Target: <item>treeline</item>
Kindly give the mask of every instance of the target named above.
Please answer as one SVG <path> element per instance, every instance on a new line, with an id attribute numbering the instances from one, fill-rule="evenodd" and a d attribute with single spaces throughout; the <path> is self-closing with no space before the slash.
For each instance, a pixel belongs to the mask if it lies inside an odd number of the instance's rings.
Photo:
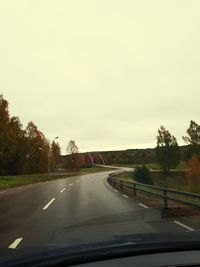
<path id="1" fill-rule="evenodd" d="M 54 141 L 51 143 L 32 121 L 30 121 L 24 130 L 23 127 L 18 116 L 11 117 L 9 113 L 8 105 L 8 101 L 0 94 L 0 175 L 32 174 L 33 173 L 43 173 L 47 172 L 50 162 L 50 167 L 52 171 L 57 168 L 60 162 L 60 147 L 58 143 Z"/>
<path id="2" fill-rule="evenodd" d="M 187 171 L 187 178 L 190 189 L 195 192 L 195 191 L 199 193 L 200 175 L 200 126 L 195 121 L 191 120 L 189 126 L 187 130 L 187 135 L 182 137 L 187 145 L 184 151 L 184 159 L 188 166 Z M 162 170 L 169 173 L 171 169 L 175 169 L 179 163 L 181 159 L 181 151 L 176 139 L 171 133 L 162 126 L 158 129 L 157 141 L 157 145 L 156 149 L 157 160 Z"/>
<path id="3" fill-rule="evenodd" d="M 158 130 L 157 141 L 157 145 L 155 150 L 157 161 L 159 165 L 162 172 L 156 172 L 150 173 L 149 169 L 144 165 L 136 167 L 133 176 L 135 180 L 143 183 L 152 184 L 157 178 L 160 184 L 164 183 L 164 186 L 168 186 L 173 179 L 173 185 L 177 185 L 182 186 L 183 190 L 199 193 L 200 191 L 200 126 L 194 121 L 190 121 L 186 136 L 182 137 L 186 144 L 186 146 L 179 147 L 177 140 L 163 125 Z M 180 162 L 180 160 L 184 160 L 187 164 L 186 165 L 187 167 L 185 172 L 175 172 L 171 170 L 178 168 L 177 167 Z"/>
<path id="4" fill-rule="evenodd" d="M 157 159 L 156 160 L 156 155 L 154 149 L 148 148 L 150 149 L 132 149 L 117 151 L 107 151 L 101 152 L 101 154 L 103 157 L 106 164 L 121 164 L 119 165 L 128 164 L 142 164 L 155 163 Z"/>
<path id="5" fill-rule="evenodd" d="M 159 164 L 161 169 L 168 172 L 172 169 L 175 169 L 180 162 L 180 160 L 183 160 L 190 165 L 191 160 L 200 160 L 200 125 L 198 125 L 195 121 L 191 120 L 188 128 L 186 132 L 186 136 L 182 136 L 182 137 L 186 144 L 182 149 L 179 146 L 176 137 L 171 134 L 164 126 L 161 126 L 158 130 L 157 141 L 157 145 L 155 149 L 157 161 Z"/>
<path id="6" fill-rule="evenodd" d="M 169 171 L 171 169 L 175 169 L 182 160 L 189 164 L 190 160 L 195 158 L 196 162 L 200 157 L 200 126 L 195 121 L 191 121 L 189 126 L 186 131 L 186 135 L 182 137 L 186 144 L 183 146 L 179 146 L 177 140 L 165 127 L 161 126 L 156 137 L 157 142 L 157 146 L 155 148 L 141 149 L 130 149 L 122 151 L 108 151 L 100 152 L 107 164 L 121 164 L 119 165 L 128 164 L 138 165 L 145 164 L 158 163 L 161 169 L 165 171 Z"/>

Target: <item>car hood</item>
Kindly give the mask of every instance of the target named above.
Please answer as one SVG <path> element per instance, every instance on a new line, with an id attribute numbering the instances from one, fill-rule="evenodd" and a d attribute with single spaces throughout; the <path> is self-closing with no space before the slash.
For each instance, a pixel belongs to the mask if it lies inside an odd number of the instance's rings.
<path id="1" fill-rule="evenodd" d="M 195 250 L 200 250 L 200 232 L 184 232 L 186 233 L 176 234 L 167 233 L 161 234 L 143 234 L 123 236 L 116 236 L 111 240 L 104 242 L 100 242 L 75 246 L 65 246 L 59 247 L 55 246 L 47 247 L 48 246 L 18 249 L 14 250 L 7 249 L 1 250 L 5 256 L 0 259 L 0 266 L 8 267 L 38 266 L 50 266 L 54 264 L 59 265 L 64 263 L 68 265 L 100 260 L 113 258 L 121 256 L 138 255 L 150 253 L 154 253 L 172 251 Z"/>

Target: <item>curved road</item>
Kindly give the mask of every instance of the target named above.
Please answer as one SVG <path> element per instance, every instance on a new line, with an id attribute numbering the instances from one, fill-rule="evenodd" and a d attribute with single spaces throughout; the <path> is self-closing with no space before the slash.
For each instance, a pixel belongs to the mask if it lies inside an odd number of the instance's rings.
<path id="1" fill-rule="evenodd" d="M 0 193 L 0 249 L 10 248 L 11 249 L 21 248 L 69 246 L 94 242 L 110 240 L 122 236 L 146 233 L 175 232 L 179 232 L 196 231 L 200 230 L 199 223 L 194 223 L 190 218 L 179 221 L 165 220 L 161 219 L 161 210 L 152 208 L 126 196 L 115 190 L 107 184 L 106 179 L 110 171 L 106 172 L 72 177 L 54 181 L 30 185 L 5 191 Z"/>

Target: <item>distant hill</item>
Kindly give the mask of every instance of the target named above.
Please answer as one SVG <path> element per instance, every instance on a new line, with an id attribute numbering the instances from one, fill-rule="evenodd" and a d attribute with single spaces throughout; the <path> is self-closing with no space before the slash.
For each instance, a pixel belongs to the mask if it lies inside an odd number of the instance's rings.
<path id="1" fill-rule="evenodd" d="M 156 163 L 157 161 L 155 152 L 154 148 L 148 148 L 144 149 L 129 149 L 125 150 L 107 151 L 101 151 L 99 152 L 103 157 L 105 161 L 105 163 L 109 165 L 110 164 L 143 164 Z M 182 157 L 183 160 L 184 158 L 184 153 L 187 146 L 180 146 Z M 87 152 L 92 154 L 97 152 Z"/>
<path id="2" fill-rule="evenodd" d="M 79 153 L 86 158 L 88 154 L 91 154 L 95 159 L 95 155 L 99 154 L 100 153 L 104 160 L 106 165 L 115 165 L 120 164 L 118 165 L 125 164 L 145 164 L 156 163 L 157 161 L 155 152 L 154 148 L 148 148 L 144 149 L 134 149 L 106 151 L 89 151 L 91 152 Z M 183 160 L 184 158 L 184 154 L 186 147 L 187 146 L 180 146 L 182 157 Z M 101 160 L 99 161 L 98 157 L 94 160 L 96 164 L 97 163 L 101 164 L 102 162 Z M 68 156 L 62 156 L 63 160 L 68 158 Z"/>
<path id="3" fill-rule="evenodd" d="M 156 162 L 156 157 L 154 149 L 149 148 L 147 149 L 132 149 L 113 151 L 104 151 L 99 153 L 103 156 L 105 163 L 107 164 L 135 164 L 152 163 Z"/>

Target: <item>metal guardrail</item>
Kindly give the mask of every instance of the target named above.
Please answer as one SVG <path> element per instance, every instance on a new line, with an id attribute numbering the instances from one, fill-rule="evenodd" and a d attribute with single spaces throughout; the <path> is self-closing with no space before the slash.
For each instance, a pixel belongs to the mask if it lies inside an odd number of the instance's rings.
<path id="1" fill-rule="evenodd" d="M 200 194 L 192 193 L 183 191 L 179 191 L 174 189 L 163 187 L 150 185 L 141 183 L 135 182 L 134 181 L 130 182 L 119 179 L 115 177 L 125 171 L 119 171 L 121 172 L 117 172 L 109 174 L 108 178 L 108 182 L 114 187 L 119 189 L 122 191 L 124 187 L 128 188 L 133 190 L 134 197 L 135 196 L 137 195 L 137 191 L 139 191 L 147 193 L 163 198 L 163 204 L 165 209 L 167 209 L 169 204 L 168 201 L 170 200 L 184 204 L 200 208 Z"/>

